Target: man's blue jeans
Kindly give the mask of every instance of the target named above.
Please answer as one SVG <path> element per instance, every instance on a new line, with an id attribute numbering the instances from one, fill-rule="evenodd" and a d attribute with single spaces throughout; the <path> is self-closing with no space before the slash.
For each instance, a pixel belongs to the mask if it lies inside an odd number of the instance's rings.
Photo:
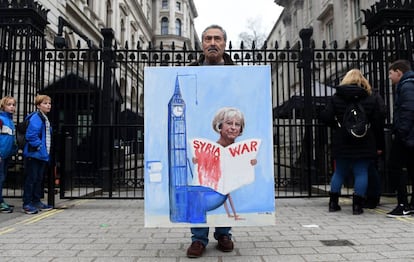
<path id="1" fill-rule="evenodd" d="M 197 240 L 202 242 L 205 247 L 206 247 L 209 241 L 208 237 L 209 233 L 209 227 L 204 227 L 200 228 L 193 227 L 191 228 L 192 238 L 192 242 L 197 241 Z M 231 227 L 216 227 L 215 230 L 214 234 L 214 238 L 217 240 L 220 236 L 224 235 L 229 236 L 230 240 L 231 238 L 231 232 L 230 234 Z"/>
<path id="2" fill-rule="evenodd" d="M 25 158 L 24 163 L 26 178 L 24 187 L 23 200 L 23 206 L 30 204 L 34 204 L 39 203 L 42 197 L 42 191 L 43 186 L 42 185 L 44 173 L 46 166 L 47 162 L 32 158 Z"/>

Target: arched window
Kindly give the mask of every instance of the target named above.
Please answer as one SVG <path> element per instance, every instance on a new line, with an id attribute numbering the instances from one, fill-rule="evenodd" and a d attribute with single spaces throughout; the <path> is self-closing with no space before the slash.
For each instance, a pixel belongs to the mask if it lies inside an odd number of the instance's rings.
<path id="1" fill-rule="evenodd" d="M 176 19 L 175 23 L 175 27 L 176 35 L 181 36 L 182 32 L 181 27 L 181 21 L 180 19 Z"/>
<path id="2" fill-rule="evenodd" d="M 161 21 L 161 35 L 167 35 L 168 33 L 168 18 L 164 17 L 163 17 Z"/>

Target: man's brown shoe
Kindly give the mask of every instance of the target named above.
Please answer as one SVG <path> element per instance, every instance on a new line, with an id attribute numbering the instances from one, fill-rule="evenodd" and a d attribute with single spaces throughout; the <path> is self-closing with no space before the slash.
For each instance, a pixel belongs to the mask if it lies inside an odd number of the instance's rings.
<path id="1" fill-rule="evenodd" d="M 218 240 L 217 249 L 223 252 L 229 252 L 233 251 L 234 247 L 233 241 L 231 240 L 229 236 L 225 235 L 223 235 L 218 238 Z"/>
<path id="2" fill-rule="evenodd" d="M 201 243 L 203 242 L 198 241 L 194 241 L 187 250 L 187 257 L 190 258 L 196 258 L 201 257 L 205 249 L 205 246 Z"/>

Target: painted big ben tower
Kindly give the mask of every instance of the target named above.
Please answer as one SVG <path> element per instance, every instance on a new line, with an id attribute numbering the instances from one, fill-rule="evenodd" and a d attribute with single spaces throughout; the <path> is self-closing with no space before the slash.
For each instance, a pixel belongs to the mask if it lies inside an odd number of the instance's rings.
<path id="1" fill-rule="evenodd" d="M 215 209 L 223 204 L 227 197 L 219 193 L 208 187 L 197 185 L 193 185 L 189 184 L 189 174 L 190 169 L 189 162 L 187 158 L 186 111 L 186 104 L 182 97 L 177 75 L 175 85 L 174 92 L 168 104 L 168 142 L 169 184 L 170 222 L 206 223 L 206 212 Z"/>
<path id="2" fill-rule="evenodd" d="M 186 207 L 188 199 L 187 188 L 188 184 L 187 169 L 187 147 L 186 143 L 187 139 L 186 134 L 185 103 L 181 95 L 178 78 L 178 75 L 176 79 L 174 92 L 168 104 L 168 142 L 169 176 L 170 221 L 175 222 L 186 222 L 187 218 Z"/>

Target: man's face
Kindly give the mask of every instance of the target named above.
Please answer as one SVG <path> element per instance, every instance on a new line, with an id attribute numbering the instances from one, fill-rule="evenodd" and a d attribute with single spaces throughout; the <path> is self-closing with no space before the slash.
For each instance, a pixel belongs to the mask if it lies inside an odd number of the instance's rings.
<path id="1" fill-rule="evenodd" d="M 223 55 L 225 50 L 226 44 L 223 33 L 221 30 L 217 29 L 209 29 L 204 33 L 202 41 L 203 53 L 204 53 L 206 62 L 210 64 L 217 64 L 221 62 L 223 62 Z"/>
<path id="2" fill-rule="evenodd" d="M 403 74 L 400 70 L 396 69 L 398 70 L 389 70 L 389 78 L 394 85 L 399 83 L 400 80 Z"/>

